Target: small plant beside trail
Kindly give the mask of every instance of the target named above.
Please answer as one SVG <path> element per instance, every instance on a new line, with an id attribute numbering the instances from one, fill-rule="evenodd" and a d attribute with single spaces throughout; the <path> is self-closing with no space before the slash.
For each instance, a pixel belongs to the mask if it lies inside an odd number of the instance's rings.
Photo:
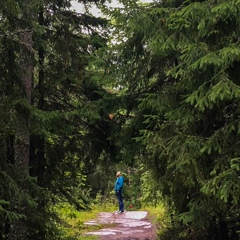
<path id="1" fill-rule="evenodd" d="M 99 212 L 95 210 L 87 211 L 78 211 L 73 207 L 67 203 L 62 203 L 55 207 L 55 211 L 59 218 L 59 220 L 57 224 L 60 239 L 68 240 L 89 239 L 89 240 L 94 238 L 86 238 L 82 236 L 84 232 L 88 228 L 99 228 L 99 226 L 88 226 L 84 225 L 84 222 L 90 219 L 92 219 L 96 217 L 98 213 Z"/>
<path id="2" fill-rule="evenodd" d="M 78 240 L 82 239 L 87 240 L 94 240 L 98 238 L 94 236 L 84 236 L 84 233 L 89 231 L 96 230 L 106 227 L 113 227 L 114 225 L 109 226 L 108 224 L 104 225 L 100 224 L 96 225 L 85 225 L 84 223 L 92 219 L 96 219 L 99 213 L 104 211 L 107 212 L 111 212 L 115 210 L 115 205 L 107 201 L 103 201 L 100 192 L 96 198 L 92 206 L 91 210 L 81 211 L 77 211 L 74 207 L 67 203 L 61 203 L 54 207 L 55 212 L 57 215 L 59 220 L 57 224 L 59 235 L 59 239 L 66 240 Z"/>

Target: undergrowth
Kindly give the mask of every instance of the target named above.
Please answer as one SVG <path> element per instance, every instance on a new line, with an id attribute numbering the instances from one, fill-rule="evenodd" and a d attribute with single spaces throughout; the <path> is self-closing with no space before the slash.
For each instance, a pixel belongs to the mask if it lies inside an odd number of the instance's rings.
<path id="1" fill-rule="evenodd" d="M 61 203 L 54 207 L 54 211 L 58 217 L 57 228 L 58 226 L 59 239 L 64 240 L 95 240 L 99 238 L 96 236 L 88 236 L 84 234 L 90 231 L 99 230 L 107 225 L 96 224 L 98 225 L 89 225 L 83 224 L 90 220 L 96 219 L 100 212 L 113 212 L 116 208 L 115 204 L 108 201 L 103 202 L 97 201 L 91 206 L 91 210 L 82 211 L 78 211 L 72 206 L 68 203 Z"/>
<path id="2" fill-rule="evenodd" d="M 104 225 L 99 224 L 97 225 L 89 225 L 83 224 L 88 221 L 96 219 L 100 212 L 112 212 L 116 210 L 117 203 L 113 199 L 109 199 L 104 201 L 102 201 L 98 200 L 91 206 L 91 210 L 81 211 L 77 211 L 74 207 L 67 203 L 61 203 L 54 207 L 54 210 L 57 215 L 59 220 L 57 224 L 59 230 L 60 240 L 96 240 L 99 238 L 96 236 L 90 236 L 84 234 L 87 232 L 93 231 L 108 227 L 113 227 L 113 225 L 106 224 Z M 126 211 L 144 210 L 148 212 L 148 217 L 153 224 L 155 225 L 156 229 L 164 229 L 168 221 L 166 215 L 165 209 L 163 204 L 159 204 L 156 206 L 146 205 L 140 209 L 135 209 L 134 205 L 131 207 L 127 206 L 129 205 L 126 201 Z"/>
<path id="3" fill-rule="evenodd" d="M 148 212 L 148 217 L 152 223 L 156 228 L 157 229 L 162 229 L 167 226 L 168 220 L 166 219 L 168 219 L 164 204 L 160 203 L 157 206 L 147 205 L 144 206 L 140 209 Z"/>

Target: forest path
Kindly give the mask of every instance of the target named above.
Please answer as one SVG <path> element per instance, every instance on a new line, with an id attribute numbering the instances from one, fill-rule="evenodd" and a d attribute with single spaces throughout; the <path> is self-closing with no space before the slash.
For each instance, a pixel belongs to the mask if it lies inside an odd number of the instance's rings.
<path id="1" fill-rule="evenodd" d="M 87 225 L 101 225 L 104 227 L 101 229 L 85 233 L 88 235 L 94 235 L 99 236 L 100 239 L 105 240 L 156 240 L 157 238 L 156 230 L 154 226 L 148 218 L 148 211 L 128 211 L 130 212 L 119 213 L 101 212 L 96 220 L 92 220 L 84 223 Z"/>

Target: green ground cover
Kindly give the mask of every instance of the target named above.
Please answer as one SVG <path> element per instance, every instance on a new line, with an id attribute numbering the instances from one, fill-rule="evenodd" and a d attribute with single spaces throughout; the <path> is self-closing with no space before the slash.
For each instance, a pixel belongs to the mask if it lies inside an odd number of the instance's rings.
<path id="1" fill-rule="evenodd" d="M 94 230 L 100 229 L 107 226 L 105 225 L 96 225 L 92 226 L 86 225 L 83 223 L 96 218 L 100 212 L 112 212 L 116 210 L 116 206 L 112 203 L 108 203 L 102 204 L 97 204 L 93 205 L 91 210 L 82 211 L 78 211 L 72 206 L 67 203 L 62 203 L 56 206 L 54 209 L 59 219 L 57 226 L 59 230 L 60 239 L 69 240 L 95 240 L 99 238 L 96 236 L 87 236 L 83 234 L 85 233 Z M 155 225 L 157 229 L 163 228 L 166 222 L 166 218 L 164 222 L 163 220 L 165 213 L 164 206 L 161 204 L 155 207 L 151 206 L 146 206 L 141 208 L 140 210 L 148 211 L 149 215 L 148 216 L 151 222 Z M 135 208 L 131 210 L 136 210 Z"/>
<path id="2" fill-rule="evenodd" d="M 83 223 L 93 219 L 96 219 L 98 214 L 101 212 L 110 212 L 114 211 L 116 207 L 112 204 L 101 204 L 93 205 L 91 209 L 91 210 L 82 211 L 78 211 L 72 206 L 67 203 L 62 203 L 54 207 L 54 212 L 55 211 L 59 219 L 58 223 L 57 224 L 58 230 L 59 228 L 60 239 L 69 240 L 95 240 L 99 238 L 96 236 L 85 236 L 84 233 L 93 230 L 100 229 L 104 227 L 106 227 L 106 225 L 96 225 L 92 226 L 86 225 Z"/>
<path id="3" fill-rule="evenodd" d="M 142 207 L 142 209 L 140 209 L 148 212 L 148 217 L 154 226 L 155 226 L 157 232 L 158 230 L 159 234 L 167 225 L 169 221 L 169 217 L 168 216 L 164 205 L 160 203 L 156 206 L 152 206 L 150 205 Z"/>

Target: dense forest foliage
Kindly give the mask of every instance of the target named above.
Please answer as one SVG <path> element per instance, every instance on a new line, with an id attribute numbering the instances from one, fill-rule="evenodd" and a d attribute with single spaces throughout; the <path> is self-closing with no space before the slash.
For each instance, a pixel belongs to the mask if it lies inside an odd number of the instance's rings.
<path id="1" fill-rule="evenodd" d="M 140 7 L 127 6 L 124 12 L 115 12 L 116 33 L 119 44 L 112 47 L 116 58 L 112 63 L 114 73 L 125 93 L 125 109 L 132 118 L 124 127 L 126 140 L 124 145 L 133 151 L 132 156 L 141 160 L 147 170 L 151 171 L 156 183 L 153 190 L 159 190 L 168 203 L 173 215 L 173 225 L 166 234 L 166 239 L 238 239 L 239 231 L 239 198 L 240 194 L 239 159 L 239 100 L 240 94 L 239 69 L 240 63 L 239 32 L 240 28 L 239 21 L 240 1 L 159 1 L 149 5 Z"/>
<path id="2" fill-rule="evenodd" d="M 90 67 L 90 62 L 95 50 L 106 45 L 106 27 L 107 21 L 87 14 L 78 14 L 70 8 L 71 2 L 67 0 L 54 1 L 22 1 L 9 0 L 1 2 L 0 13 L 1 20 L 0 45 L 1 58 L 0 62 L 1 82 L 0 108 L 1 120 L 1 142 L 0 183 L 1 192 L 0 209 L 0 225 L 1 239 L 55 239 L 54 218 L 50 208 L 59 201 L 68 201 L 79 210 L 87 208 L 89 199 L 89 190 L 85 187 L 86 175 L 96 171 L 97 165 L 106 164 L 114 153 L 114 148 L 109 139 L 109 119 L 106 112 L 107 104 L 111 107 L 111 101 L 105 104 L 104 96 L 109 94 L 94 82 L 91 72 L 86 69 Z"/>
<path id="3" fill-rule="evenodd" d="M 0 196 L 0 238 L 12 240 L 41 239 L 60 239 L 56 223 L 60 220 L 52 208 L 60 202 L 68 202 L 79 211 L 90 208 L 93 201 L 100 192 L 106 200 L 112 190 L 115 171 L 121 167 L 126 177 L 126 197 L 134 199 L 140 208 L 142 201 L 155 204 L 163 200 L 171 220 L 161 232 L 161 239 L 206 239 L 237 240 L 240 234 L 240 137 L 240 71 L 240 0 L 234 0 L 162 0 L 156 0 L 149 4 L 128 0 L 122 0 L 120 8 L 110 9 L 104 0 L 79 0 L 86 8 L 86 13 L 77 13 L 71 9 L 71 0 L 5 0 L 0 3 Z M 104 17 L 93 16 L 88 10 L 94 3 L 104 12 Z"/>

